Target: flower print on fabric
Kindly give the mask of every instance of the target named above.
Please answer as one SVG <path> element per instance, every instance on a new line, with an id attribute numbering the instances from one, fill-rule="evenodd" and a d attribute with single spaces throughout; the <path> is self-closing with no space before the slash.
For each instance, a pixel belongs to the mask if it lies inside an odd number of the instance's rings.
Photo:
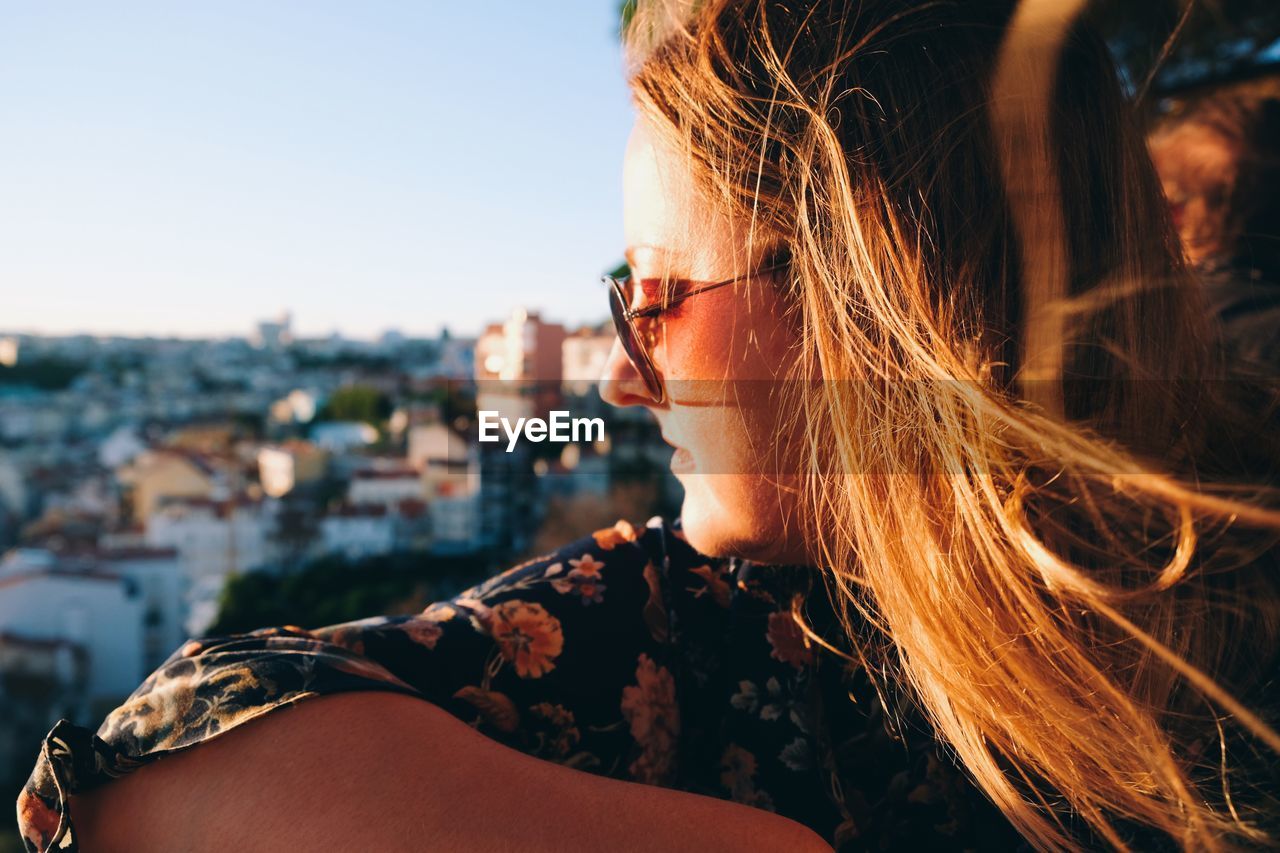
<path id="1" fill-rule="evenodd" d="M 663 785 L 783 813 L 847 849 L 1016 849 L 992 818 L 977 820 L 985 799 L 918 726 L 909 744 L 889 733 L 876 694 L 849 680 L 846 664 L 808 644 L 790 614 L 792 598 L 814 578 L 811 570 L 709 558 L 691 549 L 677 524 L 654 519 L 641 528 L 622 521 L 545 556 L 528 560 L 416 615 L 379 616 L 327 627 L 278 626 L 231 636 L 192 638 L 160 666 L 95 731 L 61 720 L 32 751 L 38 762 L 18 801 L 19 828 L 27 851 L 77 853 L 79 847 L 68 795 L 99 786 L 176 750 L 191 748 L 263 715 L 312 698 L 352 691 L 391 691 L 434 703 L 480 733 L 533 756 L 611 778 Z M 494 808 L 502 808 L 504 790 L 493 789 Z"/>
<path id="2" fill-rule="evenodd" d="M 721 607 L 729 607 L 731 595 L 731 588 L 726 577 L 728 570 L 724 565 L 705 565 L 691 569 L 690 573 L 701 579 L 702 586 L 694 586 L 689 590 L 696 597 L 707 595 Z"/>
<path id="3" fill-rule="evenodd" d="M 772 799 L 767 793 L 757 790 L 756 785 L 757 759 L 753 753 L 736 744 L 730 744 L 725 750 L 721 760 L 721 783 L 732 801 L 772 811 L 774 810 Z"/>
<path id="4" fill-rule="evenodd" d="M 555 668 L 555 662 L 564 647 L 560 621 L 540 604 L 516 600 L 502 603 L 488 610 L 489 628 L 504 658 L 515 666 L 516 673 L 523 677 L 538 678 Z"/>
<path id="5" fill-rule="evenodd" d="M 601 571 L 606 564 L 588 554 L 580 558 L 571 559 L 567 562 L 571 568 L 565 576 L 551 580 L 552 587 L 563 594 L 574 594 L 580 597 L 582 604 L 586 605 L 602 603 L 606 587 L 601 578 Z M 559 575 L 564 572 L 564 565 L 559 563 L 547 570 L 546 576 Z"/>
<path id="6" fill-rule="evenodd" d="M 612 527 L 594 532 L 592 537 L 598 547 L 604 551 L 609 551 L 621 545 L 636 541 L 639 535 L 639 531 L 627 521 L 621 520 Z"/>
<path id="7" fill-rule="evenodd" d="M 772 648 L 771 656 L 775 659 L 789 664 L 799 670 L 813 662 L 814 655 L 800 626 L 790 611 L 778 611 L 768 616 L 767 638 Z"/>
<path id="8" fill-rule="evenodd" d="M 668 780 L 675 768 L 675 747 L 680 733 L 680 720 L 674 679 L 668 670 L 658 665 L 647 655 L 641 654 L 635 673 L 636 685 L 623 688 L 621 710 L 630 726 L 632 736 L 640 748 L 640 753 L 630 767 L 632 777 L 638 781 L 654 784 L 661 784 Z"/>

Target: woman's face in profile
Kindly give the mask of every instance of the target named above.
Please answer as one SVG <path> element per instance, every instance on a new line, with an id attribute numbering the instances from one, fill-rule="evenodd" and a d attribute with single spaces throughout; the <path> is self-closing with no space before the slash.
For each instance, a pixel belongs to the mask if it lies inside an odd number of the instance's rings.
<path id="1" fill-rule="evenodd" d="M 794 523 L 796 464 L 786 460 L 784 437 L 794 432 L 779 404 L 792 361 L 796 332 L 786 320 L 777 277 L 765 274 L 688 298 L 651 320 L 640 320 L 658 374 L 666 389 L 666 399 L 659 404 L 615 340 L 600 391 L 607 402 L 617 406 L 642 405 L 654 413 L 665 440 L 675 448 L 671 467 L 686 491 L 681 515 L 686 535 L 692 546 L 709 555 L 734 555 L 764 561 L 802 562 L 804 555 Z M 728 220 L 698 195 L 683 155 L 657 136 L 642 118 L 631 134 L 624 161 L 624 227 L 633 279 L 681 279 L 701 283 L 716 282 L 748 274 L 746 225 Z M 662 288 L 636 286 L 631 308 L 662 303 Z M 762 247 L 757 246 L 752 262 L 759 268 Z"/>

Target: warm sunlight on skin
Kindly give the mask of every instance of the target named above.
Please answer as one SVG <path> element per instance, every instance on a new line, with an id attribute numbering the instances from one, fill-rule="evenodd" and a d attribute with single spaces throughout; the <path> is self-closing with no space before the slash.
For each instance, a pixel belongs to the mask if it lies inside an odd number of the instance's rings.
<path id="1" fill-rule="evenodd" d="M 804 562 L 802 539 L 789 520 L 794 514 L 794 477 L 778 476 L 779 435 L 786 432 L 778 394 L 789 371 L 796 330 L 784 320 L 784 301 L 777 289 L 780 277 L 765 275 L 690 298 L 655 320 L 653 362 L 667 389 L 668 399 L 660 405 L 646 392 L 643 382 L 616 341 L 605 368 L 602 397 L 615 406 L 642 405 L 654 413 L 666 441 L 676 449 L 671 467 L 686 490 L 682 514 L 686 535 L 693 546 L 707 555 L 735 555 L 776 562 Z M 641 121 L 634 129 L 624 159 L 624 229 L 634 276 L 642 278 L 674 277 L 709 283 L 741 275 L 748 270 L 746 226 L 717 217 L 697 195 L 685 163 Z M 656 296 L 637 291 L 635 308 Z M 761 264 L 759 247 L 751 263 Z"/>

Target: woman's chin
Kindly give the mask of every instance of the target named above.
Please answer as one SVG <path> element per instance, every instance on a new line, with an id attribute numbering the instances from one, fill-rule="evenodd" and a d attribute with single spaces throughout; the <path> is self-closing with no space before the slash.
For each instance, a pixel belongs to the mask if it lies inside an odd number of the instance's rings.
<path id="1" fill-rule="evenodd" d="M 738 557 L 758 562 L 801 562 L 803 547 L 792 554 L 788 547 L 795 537 L 785 535 L 788 527 L 783 520 L 780 496 L 774 491 L 763 488 L 762 478 L 739 475 L 695 475 L 680 478 L 685 490 L 681 514 L 682 531 L 686 540 L 696 551 L 709 557 Z"/>
<path id="2" fill-rule="evenodd" d="M 688 544 L 700 553 L 710 557 L 739 557 L 753 559 L 766 550 L 770 532 L 767 525 L 758 522 L 752 513 L 727 505 L 705 491 L 707 475 L 695 475 L 681 479 L 686 489 L 681 514 L 682 531 Z"/>
<path id="3" fill-rule="evenodd" d="M 699 511 L 696 501 L 692 501 L 687 495 L 682 504 L 680 518 L 683 537 L 690 546 L 700 553 L 709 556 L 721 556 L 715 552 L 718 538 L 705 522 L 705 518 Z"/>

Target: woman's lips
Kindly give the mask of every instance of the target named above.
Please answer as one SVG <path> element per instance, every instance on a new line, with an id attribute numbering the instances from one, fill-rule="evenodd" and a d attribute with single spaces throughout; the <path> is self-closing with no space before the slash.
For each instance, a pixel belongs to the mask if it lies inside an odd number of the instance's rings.
<path id="1" fill-rule="evenodd" d="M 662 440 L 672 447 L 674 452 L 670 462 L 670 470 L 675 474 L 693 471 L 695 466 L 693 454 L 688 450 L 678 445 L 667 436 L 664 431 L 662 435 Z"/>

